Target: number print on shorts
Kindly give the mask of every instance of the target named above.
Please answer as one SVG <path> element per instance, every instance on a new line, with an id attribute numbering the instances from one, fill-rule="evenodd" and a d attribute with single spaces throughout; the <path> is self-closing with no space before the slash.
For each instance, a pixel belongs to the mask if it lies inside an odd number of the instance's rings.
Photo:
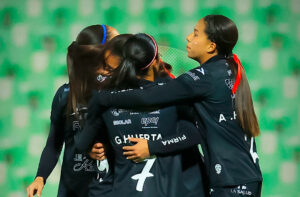
<path id="1" fill-rule="evenodd" d="M 134 180 L 138 180 L 136 188 L 136 190 L 142 192 L 143 190 L 144 183 L 146 179 L 146 178 L 155 176 L 150 172 L 150 171 L 156 159 L 157 158 L 152 158 L 154 159 L 147 159 L 147 161 L 141 173 L 135 175 L 131 177 Z"/>

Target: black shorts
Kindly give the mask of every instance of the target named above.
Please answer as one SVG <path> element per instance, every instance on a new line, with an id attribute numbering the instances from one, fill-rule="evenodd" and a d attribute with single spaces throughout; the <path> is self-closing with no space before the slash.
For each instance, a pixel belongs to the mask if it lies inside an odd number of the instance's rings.
<path id="1" fill-rule="evenodd" d="M 260 197 L 261 195 L 261 182 L 251 182 L 253 183 L 241 184 L 243 185 L 234 186 L 222 187 L 210 188 L 210 196 L 213 197 Z"/>
<path id="2" fill-rule="evenodd" d="M 88 193 L 88 182 L 79 186 L 77 186 L 77 190 L 75 192 L 73 189 L 69 188 L 67 184 L 63 181 L 61 180 L 59 184 L 58 192 L 57 197 L 87 197 Z"/>
<path id="3" fill-rule="evenodd" d="M 105 180 L 100 182 L 98 179 L 92 179 L 94 180 L 90 183 L 89 188 L 88 197 L 114 197 L 112 196 L 113 184 L 113 176 L 109 176 L 104 179 Z"/>

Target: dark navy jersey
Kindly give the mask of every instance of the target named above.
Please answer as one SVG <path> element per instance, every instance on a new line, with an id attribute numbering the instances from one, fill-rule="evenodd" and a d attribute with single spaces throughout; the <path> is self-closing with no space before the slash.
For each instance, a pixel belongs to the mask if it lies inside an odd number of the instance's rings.
<path id="1" fill-rule="evenodd" d="M 177 124 L 178 120 L 177 109 L 174 105 L 166 108 L 156 109 L 131 110 L 123 109 L 110 108 L 102 114 L 102 121 L 98 116 L 98 120 L 94 119 L 94 115 L 89 113 L 86 125 L 83 131 L 78 144 L 78 148 L 83 151 L 87 149 L 91 143 L 86 139 L 92 140 L 91 135 L 96 135 L 96 131 L 102 131 L 101 126 L 105 126 L 108 132 L 108 136 L 114 152 L 114 177 L 113 190 L 110 196 L 154 197 L 152 196 L 161 197 L 204 196 L 202 182 L 201 169 L 197 162 L 200 161 L 194 159 L 192 153 L 185 156 L 191 158 L 191 160 L 187 159 L 188 162 L 183 162 L 182 153 L 177 153 L 153 156 L 140 163 L 135 163 L 131 160 L 127 160 L 123 153 L 122 146 L 134 145 L 129 142 L 129 138 L 143 138 L 152 141 L 156 141 L 172 135 L 176 134 L 177 130 Z M 192 175 L 196 177 L 194 180 L 191 180 Z M 142 85 L 149 82 L 144 81 Z"/>
<path id="2" fill-rule="evenodd" d="M 201 135 L 201 142 L 207 174 L 210 180 L 210 186 L 213 187 L 235 185 L 256 181 L 262 181 L 255 141 L 253 137 L 251 138 L 246 136 L 237 119 L 234 103 L 235 95 L 232 94 L 232 89 L 234 82 L 234 76 L 225 58 L 217 55 L 212 58 L 202 65 L 191 70 L 164 85 L 159 84 L 155 87 L 141 90 L 134 90 L 123 92 L 113 92 L 103 91 L 98 94 L 98 106 L 113 106 L 127 108 L 153 106 L 165 106 L 186 103 L 193 103 L 196 113 L 197 125 L 205 129 L 200 129 Z"/>
<path id="3" fill-rule="evenodd" d="M 87 110 L 85 107 L 78 109 L 79 114 L 78 118 L 73 114 L 66 115 L 66 107 L 69 90 L 69 84 L 65 84 L 57 90 L 52 103 L 51 114 L 51 124 L 50 131 L 45 148 L 42 153 L 36 177 L 37 176 L 41 176 L 46 180 L 54 168 L 59 158 L 64 143 L 65 144 L 64 151 L 59 190 L 59 195 L 65 195 L 74 193 L 75 196 L 87 196 L 89 183 L 91 182 L 93 178 L 97 178 L 97 172 L 95 170 L 96 163 L 93 159 L 89 158 L 87 154 L 76 150 L 74 142 L 74 136 L 80 132 L 83 125 Z"/>

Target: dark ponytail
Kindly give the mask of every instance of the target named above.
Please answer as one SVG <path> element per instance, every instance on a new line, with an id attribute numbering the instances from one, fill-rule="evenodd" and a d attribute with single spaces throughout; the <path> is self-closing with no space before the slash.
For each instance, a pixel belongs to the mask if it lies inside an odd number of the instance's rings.
<path id="1" fill-rule="evenodd" d="M 132 36 L 126 42 L 123 48 L 121 62 L 118 68 L 115 69 L 110 79 L 106 81 L 105 89 L 122 89 L 135 88 L 139 87 L 137 76 L 143 77 L 143 76 L 147 75 L 149 67 L 154 60 L 158 60 L 157 50 L 157 46 L 153 38 L 149 35 L 140 33 Z"/>
<path id="2" fill-rule="evenodd" d="M 238 65 L 233 56 L 232 51 L 237 42 L 238 38 L 238 30 L 234 22 L 228 18 L 224 16 L 220 15 L 209 15 L 204 17 L 205 25 L 206 25 L 205 32 L 210 40 L 215 43 L 219 55 L 225 56 L 228 64 L 233 73 L 233 76 L 237 77 L 238 73 Z M 254 137 L 259 135 L 260 131 L 256 115 L 254 109 L 250 87 L 243 67 L 240 71 L 241 76 L 240 81 L 238 85 L 237 91 L 233 93 L 235 96 L 235 108 L 239 122 L 244 131 L 248 136 L 252 136 Z"/>
<path id="3" fill-rule="evenodd" d="M 110 83 L 110 88 L 126 89 L 129 88 L 137 88 L 138 86 L 138 81 L 136 77 L 136 71 L 135 67 L 136 65 L 136 61 L 132 59 L 128 58 L 124 58 L 120 65 L 113 74 L 111 80 L 107 83 Z"/>

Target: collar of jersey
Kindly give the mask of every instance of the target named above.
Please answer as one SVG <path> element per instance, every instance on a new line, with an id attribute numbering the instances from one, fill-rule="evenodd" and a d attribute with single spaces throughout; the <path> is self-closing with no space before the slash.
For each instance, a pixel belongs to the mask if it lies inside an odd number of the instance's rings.
<path id="1" fill-rule="evenodd" d="M 225 57 L 221 55 L 216 55 L 214 56 L 209 59 L 204 63 L 200 66 L 203 66 L 209 63 L 214 62 L 221 59 L 225 59 Z"/>

